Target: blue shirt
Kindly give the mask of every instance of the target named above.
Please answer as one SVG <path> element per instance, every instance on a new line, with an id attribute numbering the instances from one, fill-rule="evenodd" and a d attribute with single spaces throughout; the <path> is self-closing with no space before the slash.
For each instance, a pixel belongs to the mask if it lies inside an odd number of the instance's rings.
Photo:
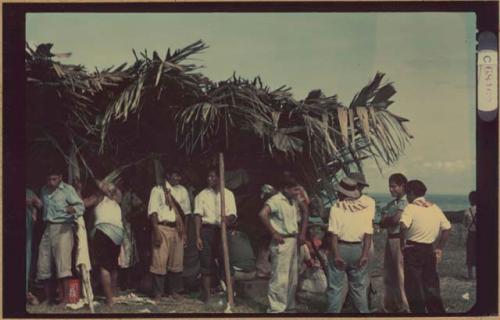
<path id="1" fill-rule="evenodd" d="M 407 200 L 406 195 L 399 199 L 395 199 L 390 202 L 383 208 L 381 213 L 382 217 L 387 216 L 394 216 L 399 210 L 403 211 L 406 206 L 408 205 L 408 201 Z M 400 232 L 399 222 L 396 226 L 390 227 L 387 228 L 389 234 L 396 234 Z"/>
<path id="2" fill-rule="evenodd" d="M 41 193 L 43 204 L 43 220 L 48 222 L 57 223 L 72 223 L 77 217 L 83 216 L 84 210 L 83 202 L 72 186 L 63 182 L 61 182 L 57 188 L 51 193 L 46 185 L 42 188 Z M 66 207 L 73 206 L 77 212 L 73 214 L 66 213 Z"/>

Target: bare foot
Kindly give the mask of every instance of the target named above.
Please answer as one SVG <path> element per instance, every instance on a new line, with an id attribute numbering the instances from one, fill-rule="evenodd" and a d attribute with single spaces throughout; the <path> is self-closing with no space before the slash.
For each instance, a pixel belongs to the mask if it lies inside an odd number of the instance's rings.
<path id="1" fill-rule="evenodd" d="M 38 305 L 39 303 L 39 302 L 36 296 L 35 296 L 30 292 L 28 292 L 26 298 L 28 303 L 32 305 Z"/>

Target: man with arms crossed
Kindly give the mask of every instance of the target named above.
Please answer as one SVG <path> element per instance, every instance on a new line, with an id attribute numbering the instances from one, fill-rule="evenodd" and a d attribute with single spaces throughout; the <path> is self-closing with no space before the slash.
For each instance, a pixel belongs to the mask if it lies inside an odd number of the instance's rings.
<path id="1" fill-rule="evenodd" d="M 383 305 L 384 311 L 394 313 L 409 312 L 409 308 L 404 288 L 404 279 L 403 256 L 400 245 L 400 230 L 399 226 L 401 215 L 408 202 L 406 198 L 405 187 L 408 179 L 401 173 L 394 173 L 389 178 L 389 188 L 391 195 L 394 199 L 385 206 L 382 210 L 382 217 L 380 222 L 380 226 L 387 229 L 387 240 L 385 248 L 384 263 L 384 300 Z"/>

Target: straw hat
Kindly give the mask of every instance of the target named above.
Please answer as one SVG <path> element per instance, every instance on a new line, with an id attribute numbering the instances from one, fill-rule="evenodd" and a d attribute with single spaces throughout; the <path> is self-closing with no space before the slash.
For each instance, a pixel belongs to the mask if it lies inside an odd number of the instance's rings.
<path id="1" fill-rule="evenodd" d="M 360 172 L 355 172 L 350 174 L 349 173 L 349 178 L 350 178 L 356 182 L 357 184 L 365 187 L 369 187 L 369 184 L 367 184 L 366 179 L 364 174 Z"/>
<path id="2" fill-rule="evenodd" d="M 348 177 L 343 177 L 339 184 L 334 187 L 335 190 L 345 195 L 350 198 L 356 198 L 360 197 L 361 194 L 357 187 L 357 182 L 354 180 Z"/>

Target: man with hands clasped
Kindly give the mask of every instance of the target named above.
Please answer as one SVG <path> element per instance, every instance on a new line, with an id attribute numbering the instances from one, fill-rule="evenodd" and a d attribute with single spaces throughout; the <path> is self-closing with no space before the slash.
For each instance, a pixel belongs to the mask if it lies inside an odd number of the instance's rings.
<path id="1" fill-rule="evenodd" d="M 328 287 L 327 291 L 328 305 L 328 313 L 340 313 L 343 305 L 343 297 L 342 290 L 346 280 L 345 274 L 346 272 L 349 288 L 348 294 L 359 313 L 369 313 L 367 296 L 366 292 L 369 284 L 367 266 L 373 231 L 372 220 L 375 210 L 375 202 L 360 201 L 361 194 L 355 181 L 345 176 L 336 187 L 338 199 L 331 207 L 328 231 L 332 234 L 331 250 L 328 259 Z"/>

